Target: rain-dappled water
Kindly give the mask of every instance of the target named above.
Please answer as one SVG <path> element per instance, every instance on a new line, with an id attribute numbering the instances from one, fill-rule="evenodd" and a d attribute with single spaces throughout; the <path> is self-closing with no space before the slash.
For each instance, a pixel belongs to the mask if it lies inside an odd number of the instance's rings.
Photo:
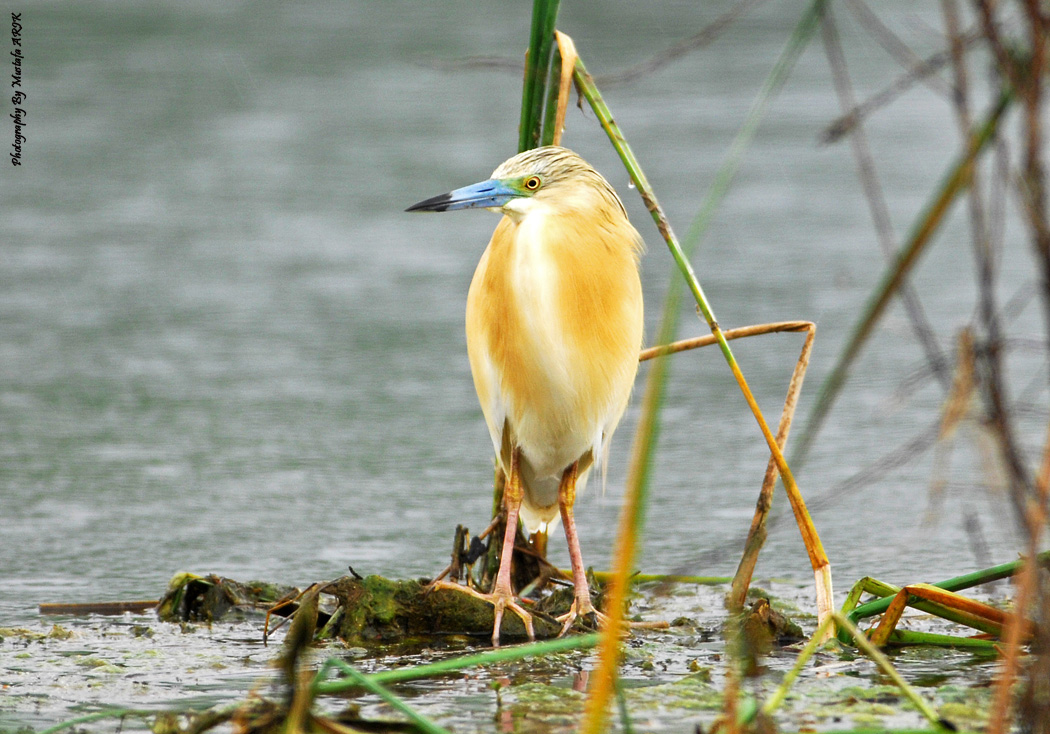
<path id="1" fill-rule="evenodd" d="M 0 189 L 0 626 L 38 626 L 37 603 L 158 597 L 174 571 L 188 570 L 302 585 L 355 570 L 401 577 L 431 573 L 442 566 L 456 523 L 483 528 L 490 509 L 490 445 L 472 390 L 462 331 L 466 286 L 496 219 L 491 214 L 407 215 L 401 210 L 418 200 L 486 177 L 515 147 L 521 81 L 518 72 L 448 69 L 444 63 L 472 55 L 521 56 L 529 22 L 528 4 L 308 3 L 293 4 L 34 2 L 23 11 L 27 126 L 21 167 L 4 167 Z M 723 327 L 797 318 L 818 322 L 818 338 L 799 414 L 805 414 L 883 266 L 848 145 L 820 146 L 817 134 L 839 113 L 823 53 L 816 44 L 805 53 L 754 143 L 694 262 Z M 870 346 L 799 477 L 833 566 L 840 595 L 861 575 L 897 582 L 939 579 L 1013 557 L 1018 546 L 1004 501 L 985 491 L 976 441 L 965 430 L 958 440 L 943 504 L 925 521 L 929 453 L 848 492 L 839 484 L 933 425 L 943 392 L 930 380 L 900 398 L 897 390 L 925 364 L 902 312 L 894 309 Z M 675 357 L 641 564 L 646 571 L 731 575 L 766 463 L 765 444 L 717 351 Z M 678 231 L 683 232 L 801 8 L 795 3 L 766 3 L 709 46 L 638 82 L 606 89 L 604 93 Z M 920 86 L 874 116 L 869 131 L 894 224 L 901 239 L 956 149 L 956 130 L 946 99 Z M 730 4 L 566 2 L 559 22 L 597 76 L 631 66 L 709 23 Z M 957 216 L 915 273 L 914 283 L 945 351 L 974 309 L 973 267 L 963 216 Z M 601 169 L 619 190 L 649 246 L 642 267 L 652 334 L 671 262 L 592 115 L 572 111 L 565 141 Z M 600 568 L 608 564 L 635 415 L 631 409 L 614 443 L 608 493 L 581 496 L 577 513 L 586 560 Z M 774 421 L 802 338 L 783 334 L 733 346 L 770 420 Z M 860 97 L 886 86 L 900 70 L 845 12 L 839 18 Z M 773 529 L 757 573 L 805 585 L 811 573 L 794 524 L 785 516 Z M 922 56 L 942 43 L 936 8 L 880 2 L 879 14 Z M 1035 278 L 1021 233 L 1010 230 L 1002 262 L 1001 293 L 1007 299 Z M 1015 392 L 1046 408 L 1042 357 L 1022 350 L 1010 356 Z M 1031 305 L 1010 324 L 1012 334 L 1039 338 L 1043 331 Z M 0 644 L 1 684 L 17 688 L 15 649 Z M 33 723 L 64 718 L 63 702 L 42 699 Z M 1041 441 L 1038 417 L 1022 440 L 1032 448 Z M 705 333 L 687 311 L 682 335 Z M 568 563 L 561 544 L 551 544 L 556 562 Z"/>

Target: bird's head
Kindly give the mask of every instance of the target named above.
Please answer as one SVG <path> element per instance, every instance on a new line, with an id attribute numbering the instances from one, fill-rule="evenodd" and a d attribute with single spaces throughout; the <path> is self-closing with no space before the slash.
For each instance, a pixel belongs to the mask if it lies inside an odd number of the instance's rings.
<path id="1" fill-rule="evenodd" d="M 427 199 L 411 206 L 405 211 L 447 211 L 472 208 L 483 208 L 503 213 L 517 220 L 538 207 L 544 206 L 564 211 L 578 206 L 592 208 L 606 205 L 625 214 L 623 206 L 615 192 L 605 179 L 579 156 L 570 150 L 556 146 L 546 146 L 529 150 L 512 157 L 499 166 L 487 180 Z"/>

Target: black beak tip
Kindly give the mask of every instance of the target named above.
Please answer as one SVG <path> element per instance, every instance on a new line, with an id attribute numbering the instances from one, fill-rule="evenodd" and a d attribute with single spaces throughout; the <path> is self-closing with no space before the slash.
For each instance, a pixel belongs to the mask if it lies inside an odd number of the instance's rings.
<path id="1" fill-rule="evenodd" d="M 428 211 L 442 212 L 447 210 L 451 199 L 450 195 L 446 193 L 421 201 L 406 208 L 405 212 Z"/>

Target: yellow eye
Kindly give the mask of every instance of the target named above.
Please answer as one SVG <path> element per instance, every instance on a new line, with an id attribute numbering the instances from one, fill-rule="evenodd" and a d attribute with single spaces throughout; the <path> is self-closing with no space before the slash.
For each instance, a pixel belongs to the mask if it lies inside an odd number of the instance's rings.
<path id="1" fill-rule="evenodd" d="M 527 190 L 532 191 L 538 190 L 541 184 L 541 179 L 537 176 L 533 175 L 524 180 L 524 186 Z"/>

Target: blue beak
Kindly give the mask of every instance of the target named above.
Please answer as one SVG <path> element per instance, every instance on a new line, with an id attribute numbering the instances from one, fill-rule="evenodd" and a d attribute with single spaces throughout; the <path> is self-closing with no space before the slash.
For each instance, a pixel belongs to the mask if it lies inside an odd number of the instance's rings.
<path id="1" fill-rule="evenodd" d="M 407 208 L 407 212 L 420 211 L 435 211 L 439 212 L 472 208 L 499 208 L 512 199 L 523 195 L 519 192 L 497 179 L 490 179 L 424 200 Z"/>

